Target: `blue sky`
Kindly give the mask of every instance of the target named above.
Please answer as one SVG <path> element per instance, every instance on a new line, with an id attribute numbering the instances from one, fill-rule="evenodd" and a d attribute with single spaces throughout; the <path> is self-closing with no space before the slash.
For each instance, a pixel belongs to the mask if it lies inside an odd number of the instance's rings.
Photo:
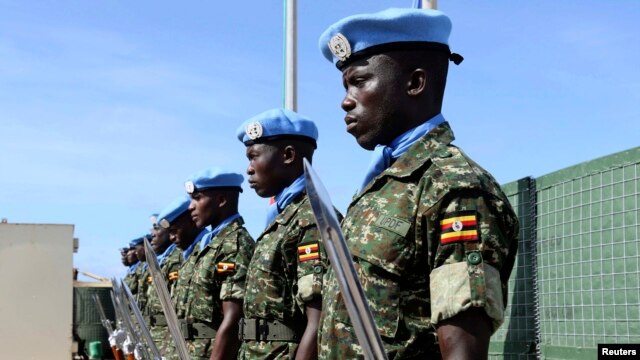
<path id="1" fill-rule="evenodd" d="M 183 182 L 188 175 L 207 166 L 223 166 L 245 173 L 244 147 L 235 137 L 235 129 L 246 119 L 262 111 L 282 105 L 283 7 L 281 1 L 184 2 L 152 1 L 0 1 L 0 216 L 17 223 L 72 223 L 81 246 L 74 258 L 75 267 L 105 276 L 122 276 L 118 248 L 148 231 L 148 215 L 159 210 L 184 191 Z M 443 112 L 457 136 L 456 143 L 504 184 L 528 175 L 538 176 L 590 159 L 638 146 L 640 138 L 640 41 L 640 1 L 506 1 L 439 0 L 439 8 L 452 18 L 451 48 L 466 58 L 460 66 L 451 66 Z M 299 93 L 298 111 L 317 121 L 321 140 L 313 163 L 339 209 L 344 211 L 361 180 L 371 154 L 359 148 L 345 129 L 340 102 L 344 94 L 339 72 L 319 54 L 318 37 L 327 26 L 345 16 L 397 6 L 410 6 L 413 1 L 303 1 L 298 1 Z M 262 230 L 267 202 L 245 186 L 240 210 L 255 238 Z"/>

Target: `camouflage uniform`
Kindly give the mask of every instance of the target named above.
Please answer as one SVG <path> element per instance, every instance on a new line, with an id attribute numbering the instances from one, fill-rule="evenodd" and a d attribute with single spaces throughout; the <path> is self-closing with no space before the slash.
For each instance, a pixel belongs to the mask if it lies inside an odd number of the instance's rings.
<path id="1" fill-rule="evenodd" d="M 144 314 L 152 337 L 155 343 L 160 346 L 165 336 L 168 332 L 163 309 L 153 281 L 152 281 L 147 290 L 147 302 Z M 182 262 L 182 252 L 177 247 L 172 252 L 166 256 L 160 268 L 163 277 L 167 283 L 170 294 L 175 284 L 178 276 L 178 270 Z"/>
<path id="2" fill-rule="evenodd" d="M 483 307 L 492 320 L 494 331 L 501 324 L 507 297 L 507 281 L 513 266 L 517 244 L 518 222 L 509 202 L 493 178 L 450 142 L 455 138 L 446 121 L 418 141 L 390 167 L 368 184 L 352 201 L 342 225 L 358 273 L 389 359 L 440 358 L 434 325 L 472 307 Z M 321 325 L 319 356 L 324 359 L 347 359 L 363 357 L 333 273 L 329 271 L 326 278 Z"/>
<path id="3" fill-rule="evenodd" d="M 243 226 L 244 222 L 242 218 L 238 218 L 223 228 L 219 234 L 212 239 L 204 249 L 191 255 L 187 261 L 190 276 L 183 276 L 183 270 L 180 271 L 178 286 L 180 290 L 176 299 L 176 311 L 178 318 L 190 324 L 204 324 L 216 330 L 223 320 L 222 302 L 232 300 L 243 302 L 247 270 L 254 248 L 254 242 L 247 230 Z M 210 359 L 214 338 L 203 338 L 187 339 L 186 343 L 191 359 Z M 166 354 L 165 359 L 178 359 L 177 354 L 172 346 L 171 352 Z"/>
<path id="4" fill-rule="evenodd" d="M 265 230 L 257 241 L 255 253 L 249 267 L 247 278 L 243 322 L 259 320 L 277 321 L 292 329 L 297 337 L 288 341 L 261 341 L 244 339 L 238 359 L 267 359 L 294 358 L 300 339 L 306 326 L 305 304 L 320 298 L 322 289 L 322 279 L 327 267 L 327 261 L 307 195 L 302 192 L 287 206 Z"/>
<path id="5" fill-rule="evenodd" d="M 144 311 L 146 304 L 147 290 L 149 286 L 149 282 L 150 272 L 146 263 L 142 261 L 136 270 L 137 276 L 137 292 L 135 296 L 138 306 L 141 311 Z"/>
<path id="6" fill-rule="evenodd" d="M 138 278 L 137 271 L 140 264 L 138 261 L 136 268 L 132 270 L 128 271 L 124 279 L 125 284 L 128 286 L 131 291 L 132 295 L 136 295 L 137 294 L 138 286 Z M 134 266 L 136 265 L 131 265 Z"/>

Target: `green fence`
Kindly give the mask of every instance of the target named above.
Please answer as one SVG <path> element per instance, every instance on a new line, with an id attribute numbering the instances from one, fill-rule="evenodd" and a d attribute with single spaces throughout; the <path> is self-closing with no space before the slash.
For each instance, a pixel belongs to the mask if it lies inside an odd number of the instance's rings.
<path id="1" fill-rule="evenodd" d="M 74 302 L 73 307 L 74 311 L 73 328 L 83 349 L 84 353 L 89 354 L 89 343 L 96 341 L 100 341 L 102 346 L 102 351 L 106 359 L 112 359 L 112 351 L 109 344 L 107 331 L 103 327 L 97 307 L 93 296 L 97 295 L 105 311 L 105 315 L 111 320 L 115 319 L 115 312 L 111 300 L 110 291 L 111 287 L 74 287 Z"/>
<path id="2" fill-rule="evenodd" d="M 535 196 L 535 184 L 532 178 L 525 178 L 502 187 L 509 199 L 520 220 L 520 236 L 516 261 L 509 283 L 509 296 L 505 321 L 492 338 L 490 349 L 491 358 L 520 359 L 535 359 L 535 343 L 536 329 L 535 319 L 536 301 L 534 288 L 535 280 L 534 252 L 535 227 L 534 223 L 535 217 L 532 196 Z"/>
<path id="3" fill-rule="evenodd" d="M 521 236 L 518 257 L 510 283 L 510 302 L 505 323 L 493 337 L 490 349 L 491 358 L 519 359 L 523 358 L 562 359 L 596 359 L 597 343 L 640 343 L 640 147 L 587 162 L 534 179 L 526 178 L 503 186 L 521 221 Z"/>

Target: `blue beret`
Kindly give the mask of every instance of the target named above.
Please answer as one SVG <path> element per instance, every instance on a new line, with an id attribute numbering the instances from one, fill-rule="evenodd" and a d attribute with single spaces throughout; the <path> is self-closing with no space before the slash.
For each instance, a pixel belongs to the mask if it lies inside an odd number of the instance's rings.
<path id="1" fill-rule="evenodd" d="M 169 228 L 171 223 L 187 211 L 191 200 L 189 196 L 180 196 L 170 203 L 166 208 L 162 210 L 158 216 L 158 224 L 165 229 Z"/>
<path id="2" fill-rule="evenodd" d="M 448 44 L 448 40 L 452 26 L 450 19 L 441 11 L 426 9 L 393 8 L 371 14 L 360 14 L 347 17 L 331 25 L 321 36 L 319 40 L 319 46 L 324 56 L 335 64 L 340 70 L 356 60 L 376 54 L 398 50 L 409 50 L 432 49 L 446 51 L 450 56 L 451 60 L 458 64 L 463 58 L 457 54 L 451 54 Z"/>
<path id="3" fill-rule="evenodd" d="M 139 237 L 141 238 L 137 238 L 131 241 L 130 242 L 129 244 L 130 248 L 133 248 L 137 246 L 142 244 L 144 239 L 144 237 Z"/>
<path id="4" fill-rule="evenodd" d="M 228 171 L 216 167 L 203 170 L 191 175 L 185 183 L 185 190 L 190 194 L 198 190 L 202 190 L 210 188 L 229 187 L 236 187 L 241 189 L 241 185 L 245 178 L 241 174 Z"/>
<path id="5" fill-rule="evenodd" d="M 297 113 L 287 109 L 278 108 L 266 111 L 244 122 L 237 130 L 237 138 L 247 146 L 257 143 L 284 138 L 298 138 L 310 141 L 315 145 L 318 138 L 318 131 L 316 126 L 313 121 Z"/>

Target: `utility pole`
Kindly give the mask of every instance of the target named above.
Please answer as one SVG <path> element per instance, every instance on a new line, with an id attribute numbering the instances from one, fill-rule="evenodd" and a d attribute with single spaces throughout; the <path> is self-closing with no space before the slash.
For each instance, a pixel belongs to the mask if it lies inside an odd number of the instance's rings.
<path id="1" fill-rule="evenodd" d="M 285 4 L 285 35 L 284 84 L 284 107 L 293 111 L 297 111 L 297 0 L 284 0 Z"/>

